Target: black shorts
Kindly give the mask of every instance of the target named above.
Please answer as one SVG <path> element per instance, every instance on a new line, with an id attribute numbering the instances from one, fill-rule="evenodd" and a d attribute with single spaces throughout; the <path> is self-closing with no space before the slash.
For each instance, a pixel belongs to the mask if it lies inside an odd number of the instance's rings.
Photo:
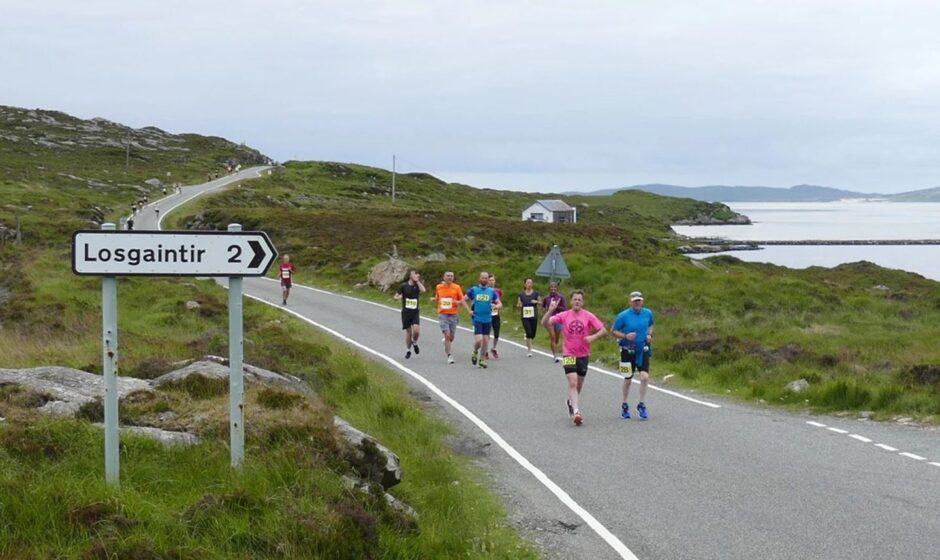
<path id="1" fill-rule="evenodd" d="M 650 359 L 649 352 L 644 352 L 642 357 L 638 362 L 636 350 L 629 348 L 621 347 L 620 364 L 620 373 L 627 379 L 631 379 L 636 372 L 641 371 L 650 372 Z"/>
<path id="2" fill-rule="evenodd" d="M 562 362 L 565 374 L 577 373 L 578 376 L 583 377 L 587 376 L 589 361 L 589 357 L 585 356 L 586 357 L 562 356 Z"/>
<path id="3" fill-rule="evenodd" d="M 401 312 L 402 324 L 402 329 L 407 329 L 413 326 L 418 326 L 420 322 L 420 313 L 416 310 L 406 310 Z"/>
<path id="4" fill-rule="evenodd" d="M 281 282 L 282 287 L 289 289 L 290 289 L 292 285 L 292 281 L 289 279 L 283 279 L 282 277 Z"/>
<path id="5" fill-rule="evenodd" d="M 538 323 L 538 319 L 534 318 L 523 318 L 522 321 L 523 327 L 525 331 L 525 338 L 530 339 L 535 339 Z"/>

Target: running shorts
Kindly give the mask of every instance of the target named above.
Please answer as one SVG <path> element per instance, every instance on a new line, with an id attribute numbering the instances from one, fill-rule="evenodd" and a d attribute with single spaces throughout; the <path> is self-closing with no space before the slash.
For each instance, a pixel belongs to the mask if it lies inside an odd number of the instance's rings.
<path id="1" fill-rule="evenodd" d="M 474 334 L 477 335 L 489 336 L 493 325 L 490 321 L 485 323 L 481 322 L 475 321 L 473 322 L 474 328 Z"/>
<path id="2" fill-rule="evenodd" d="M 439 325 L 442 332 L 456 333 L 459 322 L 459 315 L 455 314 L 439 314 Z"/>
<path id="3" fill-rule="evenodd" d="M 562 356 L 562 362 L 565 374 L 577 373 L 578 376 L 583 377 L 587 376 L 589 361 L 589 357 Z"/>
<path id="4" fill-rule="evenodd" d="M 289 289 L 290 288 L 292 287 L 292 280 L 288 278 L 282 278 L 281 281 L 281 286 Z"/>
<path id="5" fill-rule="evenodd" d="M 522 321 L 523 327 L 525 331 L 525 338 L 530 339 L 535 339 L 537 330 L 538 320 L 535 318 L 523 318 Z"/>
<path id="6" fill-rule="evenodd" d="M 407 329 L 413 326 L 418 326 L 420 323 L 420 313 L 416 310 L 403 310 L 401 314 L 402 324 L 402 329 Z"/>

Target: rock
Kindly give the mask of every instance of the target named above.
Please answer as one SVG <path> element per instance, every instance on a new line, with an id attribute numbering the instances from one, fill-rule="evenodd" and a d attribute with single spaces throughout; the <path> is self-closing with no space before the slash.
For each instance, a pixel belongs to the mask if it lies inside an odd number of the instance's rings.
<path id="1" fill-rule="evenodd" d="M 69 402 L 57 400 L 46 402 L 43 406 L 36 409 L 37 410 L 44 413 L 57 416 L 73 416 L 79 412 L 81 405 L 75 402 Z"/>
<path id="2" fill-rule="evenodd" d="M 428 262 L 442 262 L 446 261 L 446 255 L 442 253 L 432 253 L 424 257 L 424 260 Z"/>
<path id="3" fill-rule="evenodd" d="M 182 445 L 187 446 L 197 445 L 200 441 L 197 435 L 184 432 L 170 431 L 150 427 L 134 426 L 125 426 L 120 428 L 121 432 L 139 434 L 157 440 L 166 447 L 178 446 Z"/>
<path id="4" fill-rule="evenodd" d="M 875 285 L 869 289 L 869 293 L 873 295 L 877 295 L 882 296 L 887 298 L 892 295 L 892 290 L 888 287 L 884 285 Z"/>
<path id="5" fill-rule="evenodd" d="M 869 419 L 873 417 L 874 413 L 873 411 L 860 411 L 859 413 L 859 417 L 865 419 Z"/>
<path id="6" fill-rule="evenodd" d="M 281 388 L 309 395 L 314 394 L 311 388 L 299 378 L 280 374 L 244 363 L 243 368 L 245 382 L 264 386 Z M 150 381 L 152 388 L 158 388 L 168 383 L 177 382 L 194 375 L 199 375 L 211 379 L 229 379 L 229 367 L 212 361 L 198 361 L 180 369 L 162 375 Z"/>
<path id="7" fill-rule="evenodd" d="M 796 393 L 802 392 L 808 389 L 811 386 L 807 380 L 801 378 L 801 379 L 793 381 L 786 385 L 786 390 Z"/>
<path id="8" fill-rule="evenodd" d="M 148 185 L 159 188 L 164 184 L 158 179 L 156 178 L 151 178 L 144 181 L 143 182 Z"/>
<path id="9" fill-rule="evenodd" d="M 385 462 L 382 466 L 382 476 L 381 483 L 384 489 L 388 489 L 400 482 L 402 474 L 399 457 L 388 449 L 380 444 L 371 436 L 357 429 L 338 416 L 334 416 L 334 425 L 347 442 L 354 448 L 361 457 L 364 455 L 363 447 L 363 443 L 368 441 L 374 444 L 380 455 L 384 457 Z"/>
<path id="10" fill-rule="evenodd" d="M 185 306 L 187 310 L 196 310 L 201 308 L 201 305 L 196 301 L 190 300 L 185 303 Z"/>
<path id="11" fill-rule="evenodd" d="M 391 258 L 374 266 L 371 270 L 368 276 L 368 283 L 373 286 L 378 287 L 381 291 L 386 291 L 392 286 L 396 286 L 403 282 L 408 272 L 412 267 L 406 262 L 396 258 Z"/>
<path id="12" fill-rule="evenodd" d="M 418 518 L 417 512 L 409 505 L 396 498 L 396 497 L 387 492 L 384 495 L 386 501 L 392 509 L 416 519 Z"/>
<path id="13" fill-rule="evenodd" d="M 896 419 L 897 423 L 901 423 L 904 424 L 912 422 L 914 420 L 910 417 L 900 417 Z"/>
<path id="14" fill-rule="evenodd" d="M 68 408 L 77 411 L 80 406 L 100 398 L 104 395 L 104 377 L 72 368 L 52 366 L 24 369 L 0 369 L 0 385 L 13 384 L 22 385 L 52 398 L 40 410 L 52 413 L 63 413 Z M 118 376 L 117 381 L 119 399 L 135 391 L 151 391 L 148 381 Z"/>

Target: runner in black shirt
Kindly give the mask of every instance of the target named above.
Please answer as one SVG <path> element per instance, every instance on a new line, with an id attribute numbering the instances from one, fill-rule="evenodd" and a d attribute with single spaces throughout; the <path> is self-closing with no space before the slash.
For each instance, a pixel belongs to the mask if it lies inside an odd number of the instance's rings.
<path id="1" fill-rule="evenodd" d="M 538 307 L 541 303 L 539 292 L 533 288 L 534 282 L 532 278 L 526 278 L 524 282 L 524 289 L 520 294 L 517 301 L 517 305 L 521 310 L 521 319 L 525 332 L 526 343 L 528 350 L 527 357 L 532 357 L 532 345 L 535 338 L 539 319 L 538 314 Z"/>
<path id="2" fill-rule="evenodd" d="M 420 274 L 415 270 L 410 270 L 408 281 L 400 285 L 394 299 L 402 301 L 402 327 L 405 331 L 406 359 L 410 358 L 413 350 L 416 355 L 421 352 L 417 344 L 420 333 L 420 317 L 419 308 L 420 294 L 427 290 L 420 280 Z"/>

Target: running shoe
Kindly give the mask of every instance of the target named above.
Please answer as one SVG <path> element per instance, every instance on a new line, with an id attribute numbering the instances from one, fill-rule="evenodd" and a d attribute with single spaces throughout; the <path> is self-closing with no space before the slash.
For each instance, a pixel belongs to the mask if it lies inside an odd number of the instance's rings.
<path id="1" fill-rule="evenodd" d="M 471 361 L 472 365 L 476 366 L 478 362 L 478 350 L 474 350 L 471 356 Z"/>
<path id="2" fill-rule="evenodd" d="M 286 305 L 287 304 L 287 300 L 285 298 L 282 302 L 282 305 Z"/>
<path id="3" fill-rule="evenodd" d="M 566 403 L 568 412 L 569 418 L 573 416 L 574 412 L 573 408 L 570 402 L 570 400 L 566 399 Z"/>
<path id="4" fill-rule="evenodd" d="M 494 349 L 492 349 L 492 354 L 493 358 L 498 360 L 499 358 L 499 356 L 497 351 L 494 347 Z"/>
<path id="5" fill-rule="evenodd" d="M 420 354 L 420 350 L 417 344 L 413 344 L 413 350 L 416 355 Z"/>
<path id="6" fill-rule="evenodd" d="M 527 356 L 528 358 L 532 358 L 533 357 L 533 353 L 532 352 L 528 352 Z"/>
<path id="7" fill-rule="evenodd" d="M 447 364 L 454 364 L 455 362 L 454 357 L 453 359 L 452 355 L 448 354 L 447 357 Z"/>
<path id="8" fill-rule="evenodd" d="M 631 417 L 628 403 L 622 403 L 622 409 L 621 414 L 622 418 L 626 419 L 630 419 Z"/>
<path id="9" fill-rule="evenodd" d="M 647 409 L 644 403 L 640 402 L 637 406 L 637 409 L 639 417 L 644 420 L 648 418 L 648 414 Z"/>
<path id="10" fill-rule="evenodd" d="M 405 354 L 405 359 L 410 359 L 412 353 L 409 349 Z"/>
<path id="11" fill-rule="evenodd" d="M 576 426 L 581 426 L 583 422 L 583 416 L 580 410 L 574 412 L 574 414 L 573 421 Z"/>
<path id="12" fill-rule="evenodd" d="M 483 359 L 482 358 L 479 362 L 479 367 L 484 369 L 488 367 L 487 364 L 487 360 Z"/>
<path id="13" fill-rule="evenodd" d="M 553 357 L 554 363 L 558 363 L 560 362 L 560 358 L 555 355 L 553 355 Z"/>

